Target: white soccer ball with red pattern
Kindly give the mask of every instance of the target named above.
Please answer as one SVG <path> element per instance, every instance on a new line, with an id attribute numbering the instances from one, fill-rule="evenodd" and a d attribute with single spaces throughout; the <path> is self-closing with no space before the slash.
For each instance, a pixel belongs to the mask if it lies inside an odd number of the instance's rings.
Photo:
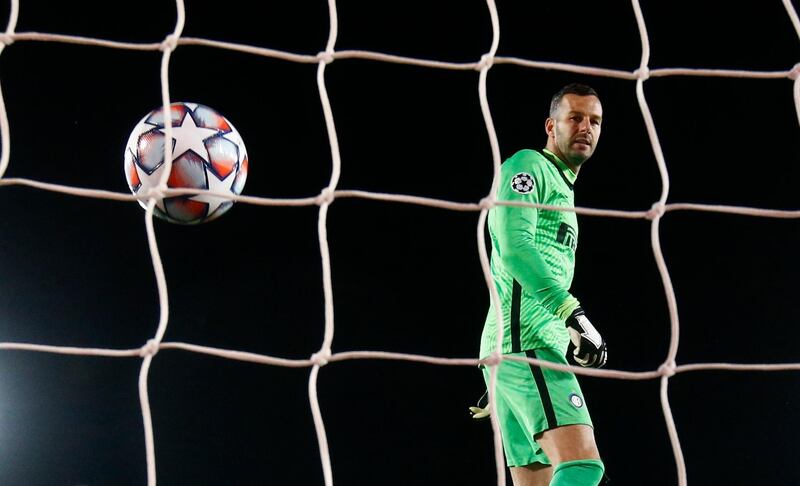
<path id="1" fill-rule="evenodd" d="M 172 126 L 172 167 L 166 184 L 170 188 L 208 189 L 215 192 L 241 194 L 248 173 L 248 158 L 245 146 L 238 132 L 226 118 L 212 108 L 194 103 L 178 102 L 169 106 Z M 157 185 L 165 168 L 164 159 L 165 132 L 163 106 L 152 111 L 137 124 L 130 135 L 124 155 L 124 171 L 130 189 L 135 195 Z M 175 223 L 186 224 L 196 224 L 216 219 L 233 206 L 232 200 L 205 194 L 159 198 L 156 203 L 155 214 L 162 219 Z M 147 199 L 138 199 L 141 206 L 147 208 Z"/>

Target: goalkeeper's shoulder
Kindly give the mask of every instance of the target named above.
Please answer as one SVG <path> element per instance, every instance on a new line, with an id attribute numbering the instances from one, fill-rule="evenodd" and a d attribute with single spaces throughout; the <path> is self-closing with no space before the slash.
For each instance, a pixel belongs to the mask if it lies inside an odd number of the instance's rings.
<path id="1" fill-rule="evenodd" d="M 532 197 L 537 199 L 542 197 L 542 188 L 545 181 L 544 171 L 548 162 L 539 151 L 528 149 L 524 149 L 515 153 L 503 162 L 500 175 L 501 183 L 498 193 L 501 199 L 521 199 L 536 202 L 535 200 L 528 200 Z"/>
<path id="2" fill-rule="evenodd" d="M 502 170 L 507 172 L 512 171 L 540 172 L 543 165 L 547 163 L 547 160 L 539 151 L 530 149 L 523 149 L 518 151 L 503 162 Z"/>

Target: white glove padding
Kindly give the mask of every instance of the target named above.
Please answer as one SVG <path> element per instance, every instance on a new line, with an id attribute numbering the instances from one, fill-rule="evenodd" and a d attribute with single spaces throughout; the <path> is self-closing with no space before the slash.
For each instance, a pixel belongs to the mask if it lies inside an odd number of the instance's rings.
<path id="1" fill-rule="evenodd" d="M 486 418 L 490 416 L 490 412 L 488 408 L 488 403 L 486 408 L 482 408 L 475 406 L 469 407 L 470 412 L 473 420 L 479 421 Z"/>
<path id="2" fill-rule="evenodd" d="M 578 306 L 566 321 L 566 325 L 568 329 L 572 343 L 575 345 L 574 356 L 575 361 L 582 366 L 599 368 L 605 365 L 607 360 L 607 349 L 606 344 L 599 333 L 594 327 L 586 316 L 582 308 Z"/>
<path id="3" fill-rule="evenodd" d="M 469 407 L 470 414 L 474 420 L 478 421 L 482 421 L 490 416 L 490 409 L 488 399 L 488 389 L 481 397 L 478 401 L 476 405 Z"/>

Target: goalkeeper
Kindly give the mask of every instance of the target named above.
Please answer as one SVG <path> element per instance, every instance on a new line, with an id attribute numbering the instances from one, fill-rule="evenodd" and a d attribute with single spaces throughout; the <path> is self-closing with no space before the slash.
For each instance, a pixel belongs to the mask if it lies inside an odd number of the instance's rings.
<path id="1" fill-rule="evenodd" d="M 489 229 L 492 243 L 491 272 L 499 294 L 504 330 L 502 352 L 507 355 L 534 358 L 567 365 L 565 355 L 572 342 L 574 361 L 583 366 L 600 367 L 606 363 L 606 345 L 581 308 L 579 301 L 568 292 L 573 276 L 578 233 L 577 218 L 574 212 L 510 206 L 496 206 L 489 213 Z M 605 474 L 595 441 L 592 424 L 584 397 L 574 374 L 538 367 L 525 362 L 503 361 L 498 370 L 494 408 L 500 424 L 505 454 L 515 486 L 597 486 Z M 574 208 L 573 186 L 581 166 L 593 154 L 601 132 L 602 108 L 597 92 L 585 85 L 569 84 L 553 95 L 545 127 L 547 142 L 544 150 L 520 150 L 502 164 L 497 200 L 540 204 L 568 208 Z M 480 356 L 485 358 L 495 351 L 497 342 L 496 308 L 491 304 L 482 334 Z M 473 406 L 476 419 L 485 414 L 484 410 Z M 483 367 L 484 380 L 489 384 L 489 367 Z"/>

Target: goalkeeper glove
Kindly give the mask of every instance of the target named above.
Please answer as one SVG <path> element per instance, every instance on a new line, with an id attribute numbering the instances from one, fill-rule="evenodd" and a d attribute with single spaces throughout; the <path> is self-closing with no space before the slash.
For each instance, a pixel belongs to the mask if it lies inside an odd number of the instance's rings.
<path id="1" fill-rule="evenodd" d="M 567 319 L 566 324 L 571 340 L 575 347 L 573 354 L 576 362 L 582 366 L 599 368 L 605 365 L 607 358 L 607 349 L 606 344 L 599 333 L 589 321 L 581 307 L 577 307 Z"/>
<path id="2" fill-rule="evenodd" d="M 488 399 L 488 389 L 480 398 L 475 406 L 468 407 L 473 420 L 478 421 L 482 421 L 490 416 L 489 404 Z"/>

